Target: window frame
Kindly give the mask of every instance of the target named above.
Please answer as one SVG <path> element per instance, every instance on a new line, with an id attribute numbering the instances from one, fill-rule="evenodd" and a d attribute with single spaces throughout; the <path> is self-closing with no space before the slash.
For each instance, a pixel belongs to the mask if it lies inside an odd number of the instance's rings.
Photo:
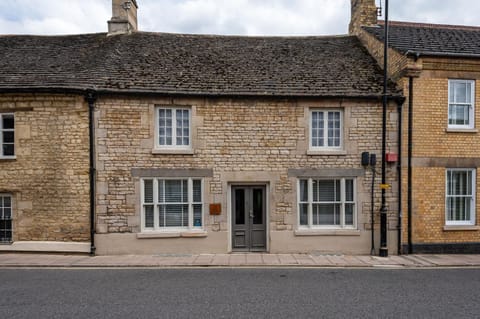
<path id="1" fill-rule="evenodd" d="M 447 168 L 445 174 L 445 226 L 472 226 L 476 224 L 476 188 L 476 168 Z M 449 220 L 448 203 L 448 197 L 459 196 L 465 197 L 469 196 L 471 197 L 470 214 L 470 220 Z M 471 181 L 470 179 L 472 194 L 470 195 L 449 195 L 449 173 L 454 171 L 461 172 L 471 172 Z"/>
<path id="2" fill-rule="evenodd" d="M 205 216 L 204 185 L 204 178 L 198 177 L 148 177 L 140 179 L 141 191 L 141 208 L 141 232 L 151 232 L 156 233 L 182 231 L 195 231 L 204 230 Z M 187 180 L 188 186 L 188 201 L 185 203 L 168 203 L 171 204 L 188 204 L 188 226 L 184 227 L 180 226 L 166 226 L 160 227 L 159 218 L 160 218 L 159 205 L 165 204 L 165 202 L 159 202 L 158 183 L 163 180 Z M 153 227 L 145 227 L 145 205 L 153 205 L 154 209 L 153 214 Z M 145 203 L 145 181 L 152 180 L 153 182 L 152 186 L 153 188 L 153 203 Z M 200 180 L 200 186 L 201 202 L 193 202 L 193 180 Z M 201 226 L 194 226 L 194 214 L 193 205 L 201 205 L 202 210 L 201 213 Z"/>
<path id="3" fill-rule="evenodd" d="M 0 193 L 0 197 L 9 197 L 10 199 L 10 218 L 4 218 L 3 214 L 4 212 L 3 211 L 5 207 L 3 204 L 0 206 L 0 220 L 3 221 L 10 221 L 10 233 L 11 237 L 7 240 L 1 240 L 1 236 L 0 239 L 0 244 L 9 244 L 13 242 L 13 233 L 14 229 L 13 221 L 14 207 L 13 198 L 12 194 L 8 193 Z M 3 203 L 3 199 L 2 202 Z"/>
<path id="4" fill-rule="evenodd" d="M 15 140 L 15 114 L 13 113 L 0 113 L 0 159 L 14 159 L 16 156 L 15 147 L 16 149 Z M 3 145 L 6 144 L 3 140 L 3 136 L 4 132 L 13 132 L 14 136 L 13 147 L 13 155 L 4 155 L 3 150 Z M 8 115 L 13 117 L 14 124 L 14 128 L 12 129 L 4 129 L 3 126 L 3 117 Z M 10 144 L 12 143 L 7 143 Z"/>
<path id="5" fill-rule="evenodd" d="M 475 80 L 463 79 L 449 79 L 448 82 L 448 93 L 447 91 L 448 96 L 447 123 L 447 127 L 450 129 L 474 129 L 475 125 L 475 84 L 476 84 Z M 470 97 L 472 103 L 458 103 L 450 100 L 451 91 L 453 88 L 455 83 L 463 83 L 470 84 L 471 88 Z M 454 124 L 450 124 L 450 108 L 455 105 L 464 105 L 469 107 L 468 117 L 469 123 L 462 125 Z"/>
<path id="6" fill-rule="evenodd" d="M 299 230 L 356 230 L 358 221 L 358 207 L 357 182 L 357 178 L 353 177 L 299 177 L 297 180 L 297 226 Z M 318 180 L 335 181 L 340 180 L 340 201 L 334 203 L 340 203 L 341 207 L 340 216 L 340 225 L 313 225 L 313 203 L 321 203 L 320 201 L 314 202 L 313 199 L 313 181 Z M 352 225 L 345 225 L 345 204 L 354 204 L 353 213 L 353 221 Z M 353 201 L 346 201 L 346 180 L 353 180 Z M 301 204 L 308 204 L 307 213 L 307 218 L 308 220 L 307 225 L 300 225 Z M 301 201 L 300 189 L 300 184 L 302 180 L 307 180 L 307 201 Z"/>
<path id="7" fill-rule="evenodd" d="M 173 150 L 192 151 L 192 107 L 186 106 L 168 106 L 156 105 L 154 108 L 154 118 L 155 122 L 154 129 L 154 141 L 155 145 L 154 148 L 158 150 Z M 188 111 L 189 115 L 188 119 L 189 121 L 189 145 L 176 145 L 176 128 L 177 130 L 176 121 L 176 110 L 184 110 Z M 159 113 L 161 109 L 168 110 L 172 110 L 172 145 L 160 145 L 160 131 L 159 133 L 160 126 L 159 121 L 160 115 Z"/>
<path id="8" fill-rule="evenodd" d="M 309 111 L 309 125 L 308 123 L 309 129 L 309 149 L 313 151 L 339 151 L 343 150 L 344 144 L 344 110 L 340 108 L 328 108 L 324 109 L 318 108 L 310 108 Z M 324 130 L 323 137 L 324 141 L 328 144 L 328 113 L 338 112 L 340 115 L 340 123 L 339 134 L 340 132 L 339 141 L 339 146 L 313 146 L 313 112 L 323 113 L 324 119 Z"/>

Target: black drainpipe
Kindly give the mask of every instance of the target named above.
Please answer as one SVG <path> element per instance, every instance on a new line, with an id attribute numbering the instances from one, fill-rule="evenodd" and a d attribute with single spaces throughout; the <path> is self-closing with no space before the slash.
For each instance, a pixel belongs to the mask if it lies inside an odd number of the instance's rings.
<path id="1" fill-rule="evenodd" d="M 413 123 L 413 78 L 411 75 L 409 78 L 409 98 L 408 121 L 408 175 L 407 186 L 408 218 L 408 253 L 411 254 L 413 253 L 412 244 L 412 149 L 413 145 L 412 141 Z"/>
<path id="2" fill-rule="evenodd" d="M 95 179 L 96 173 L 95 162 L 94 143 L 95 139 L 94 122 L 94 113 L 95 103 L 97 99 L 96 93 L 93 89 L 86 92 L 85 99 L 88 103 L 89 111 L 89 168 L 90 190 L 90 236 L 91 240 L 90 255 L 94 257 L 96 248 L 95 247 L 95 193 L 96 195 L 95 186 Z"/>
<path id="3" fill-rule="evenodd" d="M 402 252 L 402 193 L 402 115 L 403 101 L 398 103 L 398 145 L 398 164 L 397 168 L 398 172 L 398 181 L 399 179 L 398 186 L 398 224 L 397 247 L 397 253 L 399 256 Z"/>

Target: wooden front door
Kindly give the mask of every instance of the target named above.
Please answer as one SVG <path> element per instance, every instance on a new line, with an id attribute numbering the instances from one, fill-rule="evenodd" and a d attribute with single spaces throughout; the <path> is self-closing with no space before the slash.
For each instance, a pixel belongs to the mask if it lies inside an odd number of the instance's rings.
<path id="1" fill-rule="evenodd" d="M 258 186 L 232 186 L 232 247 L 233 251 L 266 251 L 266 187 L 262 185 Z"/>

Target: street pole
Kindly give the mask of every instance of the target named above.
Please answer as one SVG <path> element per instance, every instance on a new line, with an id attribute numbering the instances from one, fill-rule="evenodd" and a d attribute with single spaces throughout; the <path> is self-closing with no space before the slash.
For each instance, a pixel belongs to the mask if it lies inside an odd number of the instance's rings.
<path id="1" fill-rule="evenodd" d="M 385 0 L 385 10 L 384 33 L 384 69 L 383 102 L 382 125 L 382 182 L 381 197 L 380 220 L 380 242 L 379 257 L 388 257 L 387 236 L 387 217 L 386 194 L 386 134 L 387 126 L 386 124 L 388 96 L 387 98 L 388 75 L 388 36 L 388 13 L 389 5 L 388 0 Z"/>

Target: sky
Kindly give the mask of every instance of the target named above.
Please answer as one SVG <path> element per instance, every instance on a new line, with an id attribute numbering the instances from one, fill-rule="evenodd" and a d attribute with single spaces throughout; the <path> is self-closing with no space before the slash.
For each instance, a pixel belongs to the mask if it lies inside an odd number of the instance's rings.
<path id="1" fill-rule="evenodd" d="M 350 17 L 350 0 L 136 0 L 139 6 L 138 15 L 139 30 L 144 31 L 203 34 L 249 35 L 319 35 L 346 34 Z M 111 17 L 111 0 L 0 0 L 0 34 L 69 34 L 107 32 L 107 22 Z M 480 0 L 389 0 L 389 20 L 449 24 L 471 25 L 480 26 Z M 377 6 L 385 6 L 385 0 L 376 0 Z"/>

